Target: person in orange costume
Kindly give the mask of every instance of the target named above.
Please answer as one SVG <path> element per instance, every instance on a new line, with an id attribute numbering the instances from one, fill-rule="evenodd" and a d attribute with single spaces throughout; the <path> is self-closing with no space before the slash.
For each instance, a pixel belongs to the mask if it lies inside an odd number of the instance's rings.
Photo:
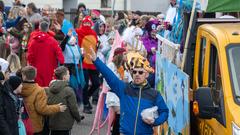
<path id="1" fill-rule="evenodd" d="M 83 100 L 84 108 L 83 112 L 89 114 L 93 113 L 92 112 L 92 107 L 89 101 L 89 97 L 91 97 L 94 92 L 99 88 L 100 84 L 99 72 L 96 69 L 96 68 L 89 57 L 86 55 L 85 57 L 84 55 L 83 64 L 84 76 L 86 84 L 83 89 Z M 76 33 L 78 34 L 78 41 L 81 48 L 83 48 L 84 51 L 87 55 L 87 53 L 91 52 L 90 48 L 93 48 L 96 53 L 97 51 L 98 45 L 98 41 L 96 32 L 91 28 L 93 25 L 93 23 L 90 16 L 86 16 L 83 20 L 81 25 L 80 28 L 76 29 Z M 89 89 L 89 79 L 91 79 L 92 84 Z"/>

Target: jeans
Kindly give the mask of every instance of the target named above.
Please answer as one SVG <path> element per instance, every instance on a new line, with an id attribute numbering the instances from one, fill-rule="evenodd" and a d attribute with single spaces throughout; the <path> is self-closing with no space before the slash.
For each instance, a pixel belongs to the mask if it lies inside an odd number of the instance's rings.
<path id="1" fill-rule="evenodd" d="M 90 70 L 84 69 L 84 73 L 85 81 L 86 82 L 85 86 L 83 90 L 83 104 L 86 106 L 90 104 L 89 99 L 98 88 L 99 88 L 100 84 L 99 72 L 96 70 Z M 89 79 L 91 79 L 92 85 L 89 89 Z"/>
<path id="2" fill-rule="evenodd" d="M 113 124 L 112 135 L 120 135 L 120 129 L 119 131 L 120 127 L 120 114 L 116 114 L 115 120 Z"/>

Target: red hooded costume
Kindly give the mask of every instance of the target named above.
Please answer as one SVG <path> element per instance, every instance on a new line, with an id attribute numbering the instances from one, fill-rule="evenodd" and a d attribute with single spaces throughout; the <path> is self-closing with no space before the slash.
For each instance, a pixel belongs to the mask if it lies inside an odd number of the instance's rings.
<path id="1" fill-rule="evenodd" d="M 76 32 L 78 36 L 78 42 L 80 47 L 84 49 L 85 53 L 90 53 L 90 48 L 93 48 L 97 53 L 97 43 L 98 41 L 96 32 L 90 28 L 93 26 L 93 21 L 92 23 L 91 18 L 90 16 L 86 16 L 83 20 L 81 25 L 80 28 L 76 29 Z M 83 64 L 83 68 L 86 69 L 96 70 L 96 68 L 92 62 L 92 61 L 87 55 L 84 57 Z M 84 23 L 90 23 L 90 26 L 84 26 Z"/>
<path id="2" fill-rule="evenodd" d="M 31 32 L 28 42 L 28 46 L 31 44 L 33 43 L 31 43 L 34 37 L 36 37 L 36 34 L 37 36 L 40 31 L 41 30 L 37 29 L 35 30 L 32 32 Z M 50 30 L 47 32 L 50 36 L 54 37 L 55 35 L 56 34 L 52 31 Z"/>
<path id="3" fill-rule="evenodd" d="M 54 70 L 57 66 L 59 61 L 60 64 L 64 64 L 64 57 L 62 53 L 61 49 L 58 45 L 58 42 L 51 36 L 47 33 L 39 31 L 32 35 L 33 36 L 31 41 L 28 47 L 27 60 L 29 64 L 37 68 L 37 76 L 35 81 L 41 86 L 44 87 L 48 86 L 50 82 L 53 78 Z"/>

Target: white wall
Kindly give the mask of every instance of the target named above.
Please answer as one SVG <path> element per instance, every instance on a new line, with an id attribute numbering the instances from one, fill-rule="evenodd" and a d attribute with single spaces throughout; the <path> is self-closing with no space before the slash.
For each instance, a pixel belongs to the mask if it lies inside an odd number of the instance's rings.
<path id="1" fill-rule="evenodd" d="M 125 9 L 130 10 L 131 10 L 131 0 L 127 0 L 127 8 Z"/>
<path id="2" fill-rule="evenodd" d="M 22 0 L 23 2 L 27 4 L 27 3 L 32 2 L 34 2 L 38 8 L 41 8 L 46 4 L 52 5 L 50 6 L 54 8 L 58 8 L 62 9 L 63 7 L 63 0 Z"/>
<path id="3" fill-rule="evenodd" d="M 115 6 L 115 10 L 124 10 L 124 0 L 116 0 Z M 126 0 L 129 1 L 131 0 Z"/>
<path id="4" fill-rule="evenodd" d="M 100 9 L 101 5 L 101 0 L 78 0 L 78 3 L 84 3 L 85 4 L 87 8 L 92 9 Z M 77 7 L 79 5 L 76 5 L 76 9 Z"/>
<path id="5" fill-rule="evenodd" d="M 92 9 L 101 9 L 101 0 L 78 0 L 78 3 L 84 3 L 85 4 L 87 8 Z M 114 0 L 116 1 L 115 8 L 117 10 L 123 10 L 124 8 L 124 0 Z M 128 0 L 126 1 L 131 1 L 129 0 Z"/>
<path id="6" fill-rule="evenodd" d="M 128 7 L 129 10 L 137 11 L 136 10 L 147 12 L 161 12 L 165 13 L 167 9 L 169 4 L 169 0 L 129 0 L 130 4 L 131 2 L 130 8 Z"/>
<path id="7" fill-rule="evenodd" d="M 6 7 L 7 6 L 11 6 L 12 4 L 12 0 L 3 0 L 3 1 Z"/>
<path id="8" fill-rule="evenodd" d="M 85 4 L 87 8 L 92 9 L 101 9 L 101 0 L 22 0 L 23 3 L 26 4 L 30 2 L 34 2 L 38 8 L 42 8 L 45 4 L 49 4 L 50 5 L 54 8 L 64 8 L 66 12 L 67 11 L 70 11 L 70 8 L 77 8 L 79 2 L 80 3 L 81 2 Z M 131 10 L 134 11 L 138 10 L 148 12 L 161 12 L 165 13 L 167 9 L 169 4 L 169 0 L 126 0 L 127 4 L 127 10 Z M 116 10 L 124 10 L 124 0 L 116 0 L 115 9 Z M 3 0 L 6 5 L 12 5 L 12 2 L 15 0 Z"/>
<path id="9" fill-rule="evenodd" d="M 167 9 L 169 4 L 169 0 L 126 0 L 126 9 L 129 10 L 134 11 L 139 10 L 145 12 L 161 12 L 165 13 Z M 124 0 L 116 0 L 116 2 L 115 9 L 118 10 L 124 10 Z"/>
<path id="10" fill-rule="evenodd" d="M 69 13 L 71 10 L 72 9 L 76 9 L 78 4 L 78 1 L 76 0 L 63 0 L 63 6 L 64 12 L 65 12 Z M 65 18 L 69 20 L 71 19 L 71 18 L 70 14 L 65 14 Z"/>
<path id="11" fill-rule="evenodd" d="M 49 4 L 50 5 L 54 8 L 63 8 L 63 0 L 21 0 L 23 4 L 27 4 L 26 5 L 31 2 L 35 3 L 37 7 L 38 8 L 42 8 L 45 4 Z M 14 0 L 3 0 L 6 5 L 11 6 L 12 6 L 12 4 Z"/>
<path id="12" fill-rule="evenodd" d="M 65 12 L 70 12 L 70 9 L 76 9 L 78 4 L 77 0 L 63 0 L 63 7 Z"/>

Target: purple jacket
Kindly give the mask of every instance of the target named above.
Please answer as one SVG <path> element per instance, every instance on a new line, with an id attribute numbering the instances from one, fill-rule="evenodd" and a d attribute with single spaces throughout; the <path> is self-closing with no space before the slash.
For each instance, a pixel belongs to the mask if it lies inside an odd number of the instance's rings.
<path id="1" fill-rule="evenodd" d="M 158 44 L 158 40 L 156 39 L 154 39 L 149 36 L 148 35 L 147 33 L 142 39 L 144 45 L 148 53 L 151 53 L 151 48 L 154 47 L 157 49 Z"/>
<path id="2" fill-rule="evenodd" d="M 150 63 L 153 68 L 155 67 L 156 55 L 157 54 L 152 54 L 151 48 L 154 47 L 155 47 L 157 51 L 158 41 L 157 39 L 154 39 L 147 35 L 149 34 L 146 34 L 142 39 L 143 43 L 143 45 L 144 45 L 146 49 L 148 54 L 147 57 Z"/>

